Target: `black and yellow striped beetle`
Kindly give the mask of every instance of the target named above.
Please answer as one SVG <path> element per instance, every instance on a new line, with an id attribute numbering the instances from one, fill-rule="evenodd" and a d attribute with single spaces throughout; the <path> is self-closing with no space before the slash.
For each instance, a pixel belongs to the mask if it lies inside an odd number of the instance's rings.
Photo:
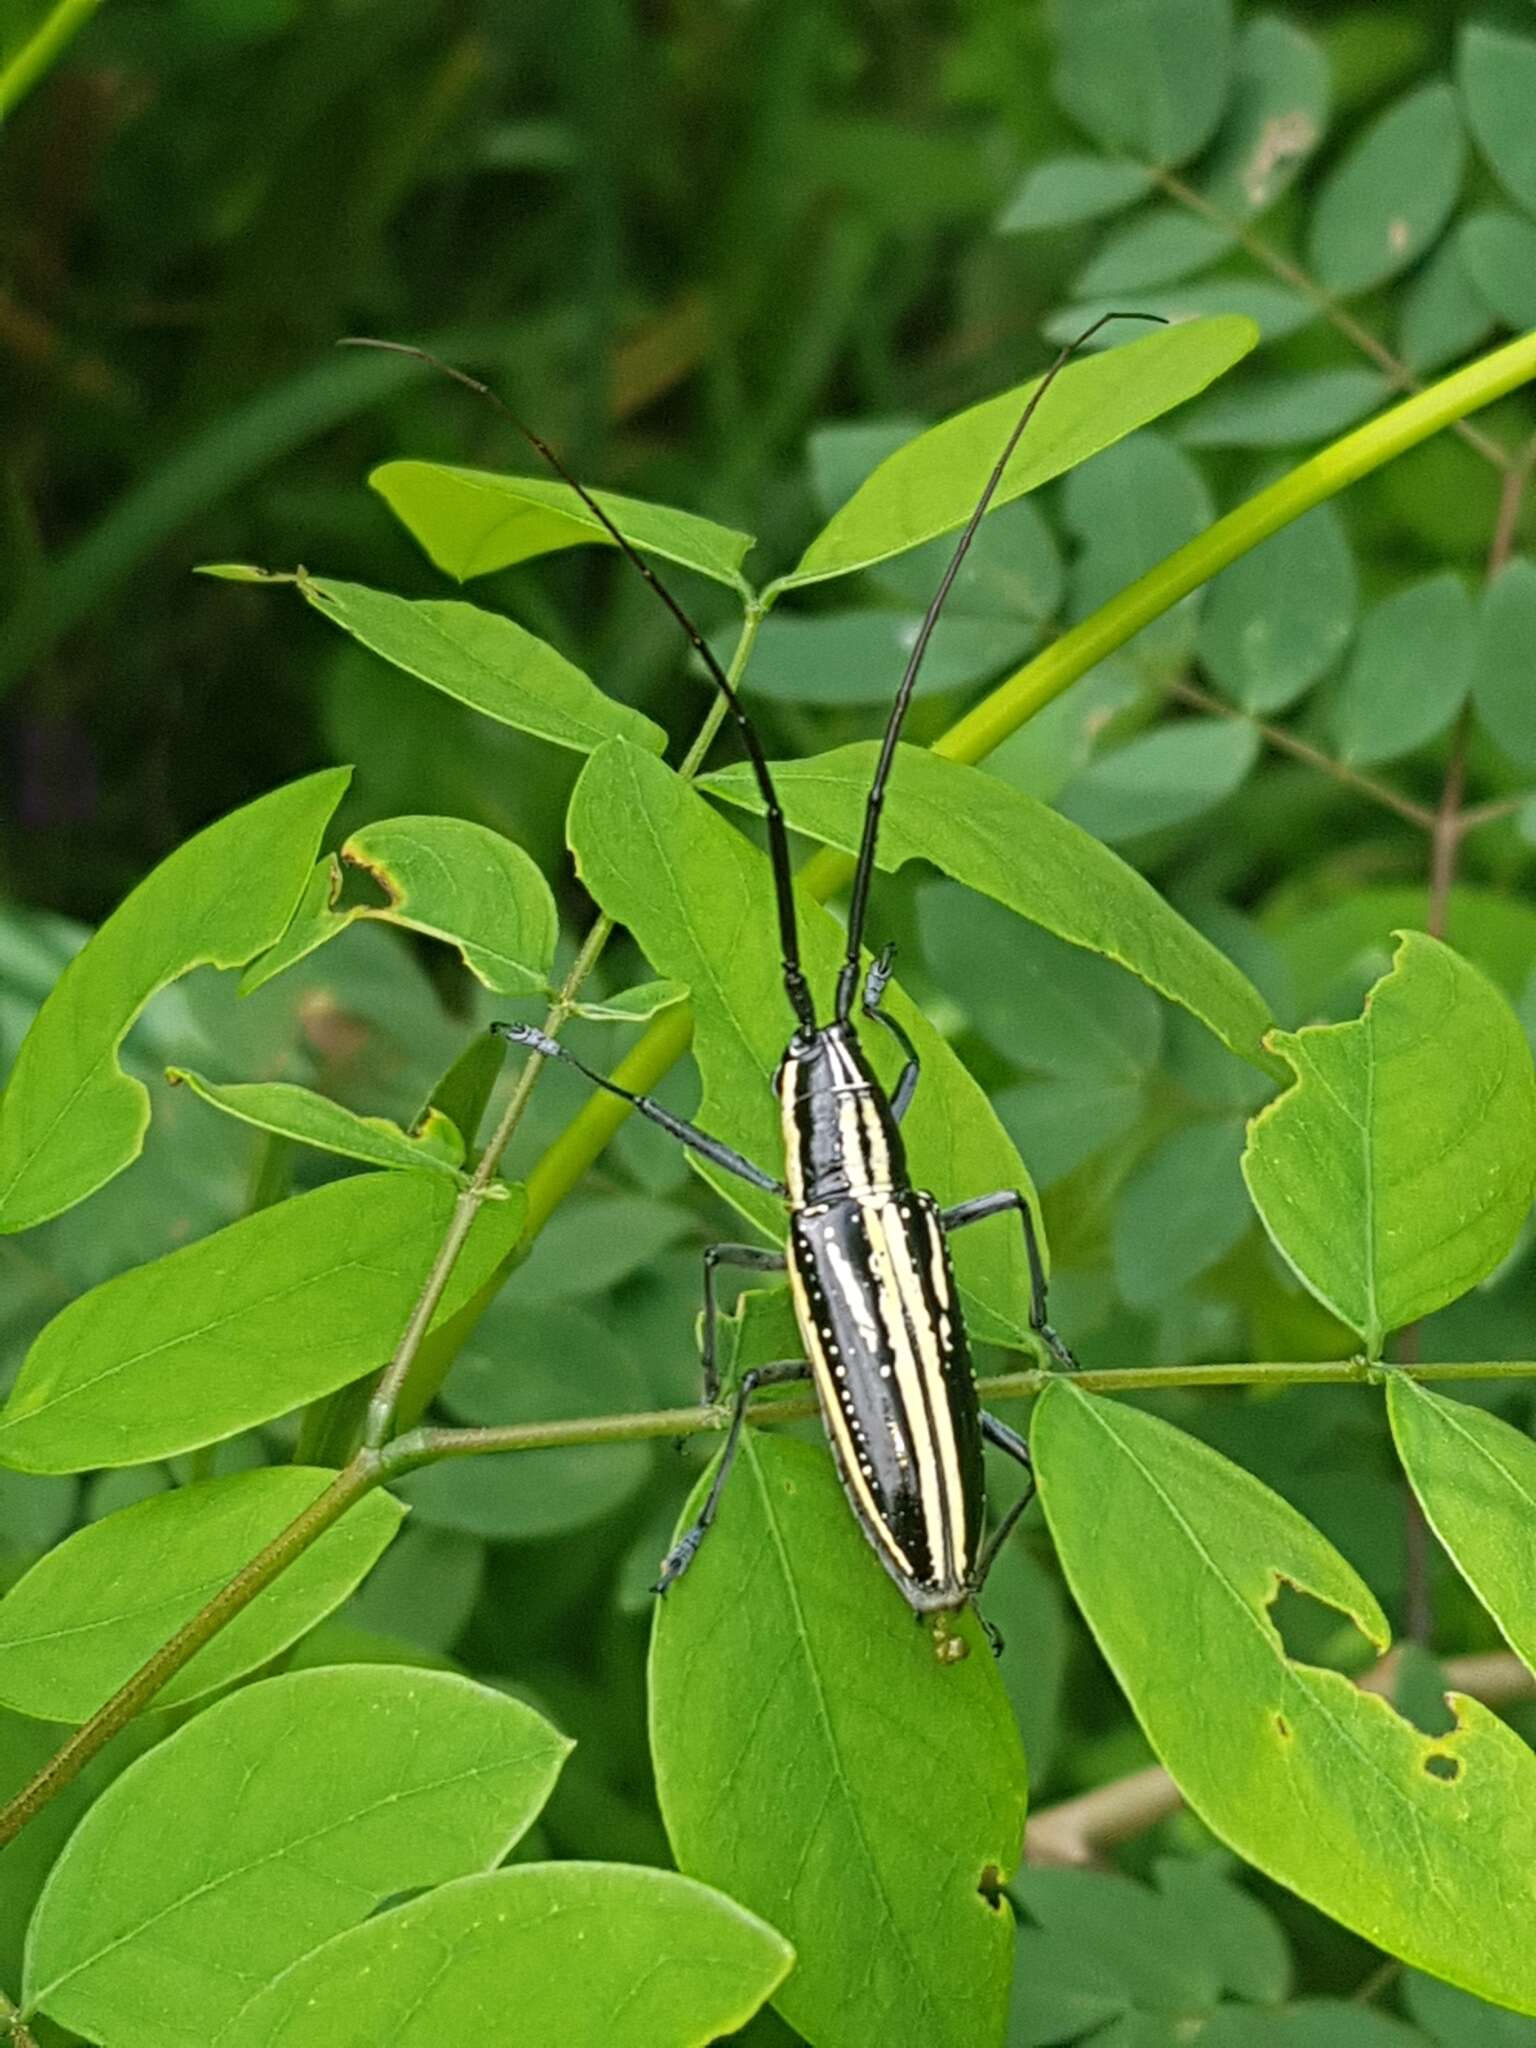
<path id="1" fill-rule="evenodd" d="M 907 1603 L 919 1616 L 959 1610 L 978 1594 L 996 1554 L 1033 1493 L 1033 1479 L 986 1541 L 983 1443 L 987 1441 L 1030 1470 L 1029 1448 L 1017 1433 L 981 1408 L 946 1238 L 955 1230 L 1004 1213 L 1018 1216 L 1030 1272 L 1030 1326 L 1058 1363 L 1069 1370 L 1075 1361 L 1048 1322 L 1045 1273 L 1030 1207 L 1015 1188 L 986 1194 L 946 1210 L 911 1184 L 899 1127 L 919 1081 L 919 1058 L 907 1032 L 880 1007 L 892 968 L 889 948 L 862 971 L 861 946 L 881 815 L 901 726 L 939 614 L 1018 442 L 1055 376 L 1103 320 L 1066 347 L 1032 393 L 985 485 L 923 619 L 895 698 L 869 791 L 831 1022 L 821 1024 L 801 965 L 784 816 L 754 727 L 729 679 L 691 620 L 597 501 L 487 387 L 451 369 L 448 373 L 492 399 L 571 487 L 677 618 L 718 688 L 743 741 L 764 807 L 781 942 L 783 982 L 796 1025 L 776 1074 L 786 1169 L 784 1182 L 650 1098 L 624 1090 L 532 1025 L 497 1023 L 498 1035 L 575 1067 L 710 1162 L 785 1200 L 790 1214 L 784 1251 L 726 1242 L 705 1249 L 702 1358 L 706 1404 L 718 1401 L 715 1276 L 720 1265 L 787 1273 L 806 1358 L 753 1368 L 739 1378 L 725 1444 L 701 1511 L 664 1560 L 656 1591 L 663 1594 L 687 1571 L 715 1517 L 752 1396 L 765 1385 L 811 1377 L 842 1485 L 858 1523 Z M 852 1016 L 856 997 L 863 1015 L 893 1035 L 905 1058 L 893 1095 L 888 1097 L 863 1053 Z"/>

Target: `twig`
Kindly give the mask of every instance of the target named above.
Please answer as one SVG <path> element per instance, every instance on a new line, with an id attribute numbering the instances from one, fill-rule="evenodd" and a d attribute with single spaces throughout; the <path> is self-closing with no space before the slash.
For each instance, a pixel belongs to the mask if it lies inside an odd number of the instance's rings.
<path id="1" fill-rule="evenodd" d="M 1387 784 L 1354 769 L 1282 727 L 1269 724 L 1180 678 L 1163 685 L 1165 693 L 1206 713 L 1250 725 L 1265 742 L 1390 809 L 1423 831 L 1432 831 L 1436 824 L 1436 813 L 1406 797 Z"/>
<path id="2" fill-rule="evenodd" d="M 11 2048 L 38 2048 L 35 2039 L 18 2009 L 4 1993 L 0 1991 L 0 2028 L 3 2032 L 3 2038 L 11 2044 Z"/>
<path id="3" fill-rule="evenodd" d="M 1184 1799 L 1170 1774 L 1154 1765 L 1037 1812 L 1027 1823 L 1025 1860 L 1034 1866 L 1087 1867 L 1102 1862 L 1103 1852 L 1142 1833 L 1179 1809 Z M 1443 1668 L 1447 1689 L 1467 1695 L 1491 1707 L 1536 1693 L 1536 1680 L 1524 1664 L 1511 1653 L 1491 1653 L 1447 1660 Z M 1361 1689 L 1389 1695 L 1394 1686 L 1396 1653 L 1390 1653 L 1359 1682 Z"/>
<path id="4" fill-rule="evenodd" d="M 1348 340 L 1381 369 L 1393 387 L 1407 394 L 1423 390 L 1423 382 L 1334 296 L 1312 276 L 1243 223 L 1232 218 L 1170 170 L 1149 166 L 1152 178 L 1168 196 L 1224 232 L 1251 257 L 1314 306 Z M 1517 460 L 1507 448 L 1466 421 L 1458 421 L 1452 429 L 1483 458 L 1502 471 Z"/>

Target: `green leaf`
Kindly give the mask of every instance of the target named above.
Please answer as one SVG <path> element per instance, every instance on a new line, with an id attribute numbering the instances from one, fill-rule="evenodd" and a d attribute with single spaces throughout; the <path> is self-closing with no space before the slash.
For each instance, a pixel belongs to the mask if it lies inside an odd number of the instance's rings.
<path id="1" fill-rule="evenodd" d="M 1250 722 L 1232 719 L 1192 718 L 1173 720 L 1097 756 L 1057 799 L 1062 814 L 1098 839 L 1113 845 L 1187 822 L 1229 798 L 1244 784 L 1258 757 L 1261 739 Z"/>
<path id="2" fill-rule="evenodd" d="M 742 2026 L 791 1969 L 794 1951 L 773 1929 L 718 1892 L 667 1871 L 600 1863 L 535 1863 L 460 1880 L 352 1930 L 307 1956 L 250 2006 L 216 2048 L 339 2048 L 343 2041 L 389 2042 L 392 2048 L 439 2048 L 474 2042 L 476 2048 L 532 2048 L 533 2043 L 562 2042 L 569 2048 L 701 2048 Z"/>
<path id="3" fill-rule="evenodd" d="M 1033 1444 L 1048 1521 L 1069 1586 L 1153 1747 L 1202 1821 L 1243 1858 L 1390 1953 L 1505 2003 L 1536 2009 L 1536 1916 L 1526 1879 L 1536 1852 L 1536 1761 L 1520 1739 L 1477 1701 L 1451 1695 L 1457 1726 L 1445 1736 L 1424 1736 L 1380 1696 L 1359 1690 L 1339 1673 L 1290 1660 L 1269 1610 L 1282 1581 L 1350 1617 L 1379 1651 L 1389 1642 L 1385 1619 L 1366 1585 L 1315 1530 L 1257 1480 L 1159 1419 L 1053 1382 L 1036 1409 Z"/>
<path id="4" fill-rule="evenodd" d="M 411 460 L 394 460 L 373 470 L 369 482 L 438 568 L 462 582 L 556 551 L 583 544 L 614 545 L 606 531 L 566 483 Z M 591 494 L 638 551 L 691 569 L 733 588 L 741 588 L 741 565 L 754 543 L 752 537 L 684 511 L 596 490 Z"/>
<path id="5" fill-rule="evenodd" d="M 1091 155 L 1053 158 L 1033 167 L 998 221 L 998 231 L 1005 234 L 1038 231 L 1073 226 L 1124 210 L 1149 190 L 1150 174 L 1144 166 L 1126 161 L 1114 161 Z"/>
<path id="6" fill-rule="evenodd" d="M 1214 393 L 1191 410 L 1178 429 L 1181 440 L 1186 446 L 1216 448 L 1288 448 L 1330 438 L 1381 406 L 1393 388 L 1378 370 L 1346 366 L 1250 380 L 1242 391 Z"/>
<path id="7" fill-rule="evenodd" d="M 293 914 L 324 828 L 348 782 L 349 770 L 328 770 L 280 789 L 217 822 L 176 850 L 139 884 L 70 963 L 27 1032 L 0 1104 L 0 1231 L 15 1231 L 44 1221 L 84 1199 L 138 1157 L 149 1120 L 149 1093 L 118 1063 L 117 1052 L 128 1029 L 154 994 L 198 965 L 237 966 L 274 943 Z"/>
<path id="8" fill-rule="evenodd" d="M 1080 466 L 1067 479 L 1062 496 L 1063 522 L 1080 543 L 1071 578 L 1071 610 L 1076 619 L 1088 616 L 1181 545 L 1196 538 L 1216 517 L 1209 488 L 1195 463 L 1173 440 L 1150 430 L 1131 437 Z M 1131 640 L 1125 653 L 1138 670 L 1161 680 L 1184 665 L 1192 646 L 1199 607 L 1198 597 L 1173 608 Z"/>
<path id="9" fill-rule="evenodd" d="M 1074 277 L 1071 289 L 1085 298 L 1114 297 L 1173 282 L 1210 267 L 1230 248 L 1232 237 L 1226 229 L 1169 202 L 1152 206 L 1108 234 L 1087 264 Z"/>
<path id="10" fill-rule="evenodd" d="M 1409 281 L 1402 292 L 1398 353 L 1409 368 L 1424 376 L 1469 353 L 1487 338 L 1494 326 L 1494 318 L 1480 292 L 1475 288 L 1461 253 L 1465 224 L 1445 239 Z"/>
<path id="11" fill-rule="evenodd" d="M 649 718 L 605 695 L 557 650 L 506 617 L 460 601 L 411 600 L 351 583 L 303 576 L 298 585 L 309 604 L 373 652 L 442 693 L 499 722 L 584 754 L 611 737 L 622 736 L 651 752 L 663 752 L 666 735 Z"/>
<path id="12" fill-rule="evenodd" d="M 1420 932 L 1402 932 L 1393 970 L 1371 990 L 1361 1019 L 1342 1024 L 1271 1033 L 1268 1043 L 1295 1069 L 1296 1084 L 1252 1119 L 1243 1165 L 1250 1192 L 1274 1243 L 1308 1288 L 1379 1356 L 1385 1335 L 1453 1301 L 1492 1271 L 1516 1240 L 1536 1186 L 1536 1081 L 1526 1040 L 1514 1015 L 1492 984 L 1450 948 Z"/>
<path id="13" fill-rule="evenodd" d="M 1157 164 L 1174 166 L 1194 155 L 1213 135 L 1226 107 L 1231 84 L 1233 36 L 1229 0 L 1053 0 L 1049 13 L 1059 55 L 1051 89 L 1063 109 L 1100 144 Z"/>
<path id="14" fill-rule="evenodd" d="M 108 1280 L 65 1307 L 35 1339 L 0 1417 L 0 1461 L 25 1471 L 67 1471 L 140 1463 L 214 1442 L 300 1406 L 382 1364 L 398 1339 L 447 1228 L 455 1189 L 437 1175 L 384 1173 L 351 1177 L 258 1211 L 199 1242 Z M 473 1295 L 517 1243 L 523 1211 L 521 1189 L 484 1205 L 434 1320 L 442 1322 Z"/>
<path id="15" fill-rule="evenodd" d="M 1198 393 L 1255 347 L 1258 333 L 1247 320 L 1229 317 L 1169 328 L 1067 365 L 1011 460 L 993 504 L 1001 506 L 1061 474 Z M 860 570 L 963 525 L 1039 378 L 950 417 L 886 459 L 829 522 L 777 589 L 795 587 Z"/>
<path id="16" fill-rule="evenodd" d="M 1325 133 L 1330 95 L 1329 61 L 1317 42 L 1292 23 L 1275 15 L 1261 15 L 1245 23 L 1237 41 L 1231 104 L 1199 179 L 1203 196 L 1230 218 L 1247 219 L 1265 211 L 1287 190 Z"/>
<path id="17" fill-rule="evenodd" d="M 242 1121 L 297 1142 L 380 1167 L 431 1170 L 458 1179 L 464 1156 L 463 1137 L 446 1117 L 431 1111 L 420 1132 L 412 1136 L 387 1118 L 362 1116 L 317 1093 L 290 1083 L 214 1084 L 188 1069 L 170 1067 L 166 1077 L 174 1084 L 185 1084 L 200 1099 Z"/>
<path id="18" fill-rule="evenodd" d="M 1524 35 L 1512 35 L 1486 23 L 1474 22 L 1462 28 L 1458 52 L 1457 77 L 1468 124 L 1487 162 L 1510 195 L 1529 210 L 1536 211 L 1536 139 L 1531 120 L 1531 107 L 1536 101 L 1536 40 Z"/>
<path id="19" fill-rule="evenodd" d="M 1202 2048 L 1426 2048 L 1424 2037 L 1395 2017 L 1352 2002 L 1317 1998 L 1298 2000 L 1280 2012 L 1260 2011 L 1233 2005 L 1220 2008 L 1201 2037 Z"/>
<path id="20" fill-rule="evenodd" d="M 1404 2000 L 1411 2017 L 1431 2036 L 1439 2048 L 1536 2048 L 1536 2021 L 1489 2005 L 1440 1980 L 1409 1971 L 1403 1980 Z"/>
<path id="21" fill-rule="evenodd" d="M 973 1616 L 953 1623 L 971 1651 L 961 1663 L 943 1663 L 855 1526 L 825 1450 L 749 1431 L 710 1536 L 686 1577 L 657 1609 L 651 1657 L 651 1736 L 661 1810 L 680 1866 L 765 1916 L 794 1943 L 798 1965 L 774 2002 L 793 2027 L 843 2048 L 972 2048 L 1001 2036 L 1011 1962 L 1011 1916 L 1004 1902 L 988 1903 L 1018 1862 L 1025 1806 L 1024 1761 L 1002 1683 Z M 934 1759 L 943 1757 L 942 1797 L 935 1797 Z"/>
<path id="22" fill-rule="evenodd" d="M 767 861 L 668 768 L 619 742 L 593 756 L 575 787 L 568 828 L 583 884 L 607 913 L 629 928 L 657 969 L 691 986 L 696 1020 L 695 1052 L 704 1082 L 700 1125 L 767 1166 L 777 1167 L 783 1155 L 780 1121 L 772 1080 L 794 1021 L 783 997 Z M 1029 1177 L 981 1090 L 940 1036 L 898 989 L 892 988 L 887 1007 L 914 1037 L 924 1063 L 923 1079 L 903 1130 L 917 1180 L 948 1203 L 993 1188 L 1014 1187 L 1031 1196 Z M 1018 1232 L 974 1231 L 957 1240 L 957 1265 L 974 1334 L 1029 1350 L 1036 1344 L 1027 1324 L 1028 1277 Z M 801 901 L 802 954 L 813 988 L 831 992 L 842 950 L 840 929 L 824 909 Z M 773 1241 L 783 1241 L 782 1204 L 712 1170 L 705 1175 Z M 878 1071 L 892 1076 L 894 1063 L 876 1026 L 867 1045 Z"/>
<path id="23" fill-rule="evenodd" d="M 124 1772 L 76 1829 L 39 1902 L 29 1935 L 25 1995 L 29 2007 L 119 2048 L 206 2048 L 272 1980 L 325 1939 L 359 1922 L 390 1896 L 490 1867 L 499 1862 L 544 1805 L 570 1744 L 523 1703 L 452 1674 L 369 1664 L 302 1672 L 260 1683 L 213 1705 Z"/>
<path id="24" fill-rule="evenodd" d="M 687 1000 L 688 991 L 680 981 L 653 980 L 605 997 L 587 1000 L 575 1004 L 576 1013 L 589 1020 L 631 1023 L 646 1021 Z"/>
<path id="25" fill-rule="evenodd" d="M 483 825 L 459 818 L 406 816 L 376 822 L 352 834 L 341 849 L 341 860 L 370 874 L 389 901 L 384 905 L 361 903 L 337 908 L 343 874 L 333 855 L 317 865 L 299 908 L 277 945 L 248 971 L 241 987 L 248 994 L 361 919 L 381 920 L 453 944 L 474 976 L 497 993 L 518 995 L 545 992 L 557 938 L 557 914 L 550 887 L 532 858 L 511 840 Z"/>
<path id="26" fill-rule="evenodd" d="M 1472 698 L 1481 724 L 1516 765 L 1527 770 L 1536 769 L 1536 666 L 1532 663 L 1536 641 L 1536 563 L 1521 555 L 1510 560 L 1484 594 L 1479 614 L 1473 669 Z"/>
<path id="27" fill-rule="evenodd" d="M 1122 1298 L 1135 1308 L 1149 1308 L 1165 1301 L 1227 1255 L 1252 1225 L 1252 1212 L 1245 1198 L 1239 1164 L 1241 1132 L 1233 1123 L 1194 1124 L 1169 1135 L 1146 1156 L 1128 1178 L 1115 1209 L 1112 1240 L 1115 1281 Z"/>
<path id="28" fill-rule="evenodd" d="M 649 1386 L 634 1353 L 598 1318 L 578 1307 L 529 1299 L 520 1287 L 492 1303 L 456 1361 L 439 1401 L 455 1424 L 474 1426 L 530 1423 L 644 1410 L 649 1404 Z M 621 1512 L 654 1470 L 654 1447 L 644 1442 L 542 1450 L 537 1454 L 446 1460 L 405 1477 L 397 1489 L 423 1523 L 497 1540 L 537 1541 L 605 1521 Z M 679 1346 L 689 1343 L 686 1325 L 676 1331 Z M 586 1298 L 599 1294 L 595 1282 Z"/>
<path id="29" fill-rule="evenodd" d="M 1327 671 L 1349 642 L 1357 607 L 1357 586 L 1352 553 L 1337 507 L 1326 502 L 1275 533 L 1214 578 L 1208 590 L 1199 637 L 1199 658 L 1227 695 L 1253 715 L 1263 716 L 1290 706 Z M 1299 589 L 1308 593 L 1305 606 L 1295 602 Z"/>
<path id="30" fill-rule="evenodd" d="M 1270 1070 L 1259 1042 L 1271 1019 L 1261 995 L 1222 954 L 1181 918 L 1136 871 L 1058 813 L 982 771 L 909 746 L 898 749 L 880 841 L 880 867 L 892 872 L 914 859 L 928 860 L 954 879 L 987 895 L 1065 940 L 1116 961 L 1167 999 L 1185 1007 L 1237 1055 Z M 808 760 L 774 764 L 773 776 L 791 826 L 848 852 L 856 847 L 876 749 L 873 743 L 857 743 Z M 756 809 L 748 780 L 735 767 L 706 778 L 704 788 Z"/>
<path id="31" fill-rule="evenodd" d="M 1508 211 L 1483 211 L 1462 222 L 1455 242 L 1459 258 L 1481 301 L 1501 322 L 1522 332 L 1536 321 L 1536 287 L 1532 281 L 1531 266 L 1536 260 L 1536 224 Z"/>
<path id="32" fill-rule="evenodd" d="M 1436 1394 L 1396 1376 L 1388 1381 L 1388 1409 L 1399 1456 L 1431 1527 L 1516 1654 L 1536 1669 L 1536 1445 L 1528 1435 L 1481 1408 Z"/>
<path id="33" fill-rule="evenodd" d="M 154 1495 L 80 1529 L 26 1573 L 0 1603 L 0 1702 L 22 1713 L 63 1722 L 84 1722 L 230 1578 L 316 1499 L 334 1473 L 290 1467 L 243 1472 Z M 389 1545 L 404 1511 L 388 1494 L 375 1491 L 329 1529 L 155 1695 L 155 1709 L 174 1707 L 223 1686 L 273 1657 L 340 1605 Z"/>
<path id="34" fill-rule="evenodd" d="M 1309 266 L 1328 289 L 1347 295 L 1371 289 L 1406 269 L 1437 240 L 1455 208 L 1464 170 L 1465 146 L 1455 91 L 1447 84 L 1435 83 L 1420 87 L 1393 104 L 1367 128 L 1324 182 L 1313 212 L 1308 242 Z"/>
<path id="35" fill-rule="evenodd" d="M 1367 613 L 1331 713 L 1342 759 L 1355 766 L 1373 766 L 1402 757 L 1443 733 L 1463 706 L 1471 681 L 1475 619 L 1472 601 L 1462 580 L 1449 571 L 1402 587 Z"/>

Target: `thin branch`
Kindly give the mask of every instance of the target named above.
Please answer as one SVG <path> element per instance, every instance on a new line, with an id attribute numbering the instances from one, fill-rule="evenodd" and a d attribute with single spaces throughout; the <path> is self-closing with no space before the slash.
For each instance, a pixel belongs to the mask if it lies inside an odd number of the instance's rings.
<path id="1" fill-rule="evenodd" d="M 1284 728 L 1261 721 L 1181 678 L 1162 685 L 1166 694 L 1209 714 L 1250 725 L 1266 743 L 1387 807 L 1423 831 L 1434 831 L 1437 814 L 1408 798 L 1384 782 L 1364 774 L 1324 752 Z"/>
<path id="2" fill-rule="evenodd" d="M 377 1455 L 361 1451 L 308 1508 L 249 1561 L 207 1604 L 160 1647 L 109 1700 L 75 1732 L 29 1782 L 0 1811 L 0 1847 L 4 1846 L 132 1720 L 187 1662 L 358 1500 L 380 1482 L 382 1469 Z"/>
<path id="3" fill-rule="evenodd" d="M 1184 1801 L 1170 1774 L 1154 1765 L 1037 1812 L 1027 1821 L 1025 1859 L 1034 1866 L 1085 1867 L 1101 1863 L 1106 1850 L 1141 1834 L 1178 1810 Z M 1536 1691 L 1536 1680 L 1524 1664 L 1511 1653 L 1495 1653 L 1450 1659 L 1443 1666 L 1447 1689 L 1470 1696 L 1488 1707 L 1526 1698 Z M 1358 1682 L 1362 1689 L 1389 1695 L 1395 1680 L 1396 1654 L 1392 1652 Z"/>
<path id="4" fill-rule="evenodd" d="M 1333 295 L 1307 272 L 1240 221 L 1231 217 L 1171 171 L 1149 166 L 1153 179 L 1168 196 L 1224 232 L 1259 264 L 1318 309 L 1340 333 L 1380 368 L 1396 390 L 1414 394 L 1425 388 L 1421 380 Z M 1498 469 L 1508 469 L 1516 458 L 1507 448 L 1465 420 L 1453 424 L 1453 430 L 1477 453 Z"/>

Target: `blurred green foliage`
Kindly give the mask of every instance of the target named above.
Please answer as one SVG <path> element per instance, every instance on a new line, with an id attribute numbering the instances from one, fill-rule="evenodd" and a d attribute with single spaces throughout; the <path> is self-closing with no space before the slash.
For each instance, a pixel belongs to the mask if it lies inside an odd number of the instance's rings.
<path id="1" fill-rule="evenodd" d="M 766 571 L 780 573 L 873 465 L 928 420 L 1011 383 L 1105 305 L 1253 315 L 1265 343 L 1220 389 L 991 521 L 936 645 L 911 735 L 929 739 L 996 677 L 1388 393 L 1536 320 L 1536 21 L 1529 7 L 1138 0 L 1139 40 L 1113 0 L 791 0 L 749 5 L 368 0 L 108 0 L 0 130 L 0 1062 L 91 925 L 198 827 L 293 777 L 343 759 L 357 768 L 335 840 L 387 815 L 440 812 L 513 837 L 558 884 L 563 965 L 588 914 L 562 842 L 576 762 L 392 670 L 288 593 L 192 577 L 194 562 L 243 561 L 430 599 L 454 594 L 363 482 L 393 458 L 524 468 L 506 423 L 414 363 L 331 350 L 349 332 L 423 341 L 490 378 L 586 477 L 759 534 Z M 1413 454 L 1264 546 L 1111 658 L 1005 744 L 989 768 L 1118 848 L 1245 969 L 1286 1026 L 1349 1017 L 1390 961 L 1390 930 L 1427 921 L 1432 847 L 1402 806 L 1440 806 L 1454 758 L 1464 805 L 1503 808 L 1460 842 L 1447 932 L 1536 1028 L 1533 659 L 1532 401 L 1521 395 Z M 909 872 L 880 890 L 907 984 L 990 1093 L 1046 1195 L 1057 1320 L 1089 1364 L 1341 1356 L 1353 1342 L 1271 1252 L 1237 1177 L 1244 1122 L 1266 1087 L 1139 984 L 936 877 Z M 441 1467 L 410 1483 L 411 1525 L 348 1608 L 305 1641 L 298 1660 L 443 1659 L 533 1697 L 578 1745 L 537 1828 L 540 1853 L 668 1861 L 643 1734 L 647 1585 L 699 1456 L 630 1446 Z M 294 1082 L 408 1126 L 500 1002 L 436 948 L 370 917 L 244 1001 L 209 968 L 152 1001 L 123 1054 L 154 1109 L 144 1159 L 82 1210 L 0 1243 L 0 1384 L 44 1323 L 79 1292 L 334 1170 L 164 1082 L 172 1063 L 222 1080 Z M 1376 1979 L 1376 1953 L 1260 1879 L 1240 1890 L 1196 1821 L 1178 1815 L 1121 1848 L 1126 1880 L 1027 1874 L 1012 2042 L 1161 2042 L 1193 2014 L 1211 2043 L 1526 2043 L 1534 2030 L 1427 1979 Z M 446 1418 L 520 1420 L 691 1400 L 699 1252 L 722 1212 L 657 1132 L 626 1126 L 449 1379 Z M 1440 1656 L 1496 1648 L 1495 1629 L 1436 1553 L 1420 1566 L 1379 1402 L 1322 1388 L 1269 1398 L 1176 1395 L 1150 1404 L 1276 1487 L 1336 1544 L 1397 1621 L 1428 1610 Z M 803 755 L 869 736 L 937 570 L 931 546 L 780 609 L 748 677 L 771 754 Z M 1139 1767 L 1146 1747 L 1062 1588 L 1036 1513 L 992 1592 L 1038 1806 Z M 671 623 L 609 550 L 580 549 L 485 578 L 475 591 L 682 743 L 706 705 Z M 7 1583 L 71 1529 L 190 1476 L 180 1458 L 81 1480 L 0 1475 L 0 1580 Z M 1423 1358 L 1536 1357 L 1529 1233 L 1500 1271 L 1418 1330 Z M 0 1987 L 45 1857 L 32 1835 L 0 1854 Z M 520 1170 L 570 1117 L 575 1083 L 548 1075 L 522 1128 Z M 289 1455 L 295 1430 L 276 1424 L 218 1450 L 225 1474 Z M 0 1714 L 5 1789 L 41 1760 L 36 1724 Z M 707 632 L 729 631 L 729 594 L 683 571 L 676 583 Z M 0 71 L 49 10 L 0 0 Z M 611 994 L 652 972 L 622 940 L 599 977 Z M 1524 1429 L 1533 1396 L 1513 1383 L 1473 1397 Z M 633 1026 L 582 1023 L 583 1055 L 616 1058 Z M 1367 1984 L 1398 2020 L 1337 2002 Z M 797 2039 L 763 2018 L 744 2039 Z"/>

